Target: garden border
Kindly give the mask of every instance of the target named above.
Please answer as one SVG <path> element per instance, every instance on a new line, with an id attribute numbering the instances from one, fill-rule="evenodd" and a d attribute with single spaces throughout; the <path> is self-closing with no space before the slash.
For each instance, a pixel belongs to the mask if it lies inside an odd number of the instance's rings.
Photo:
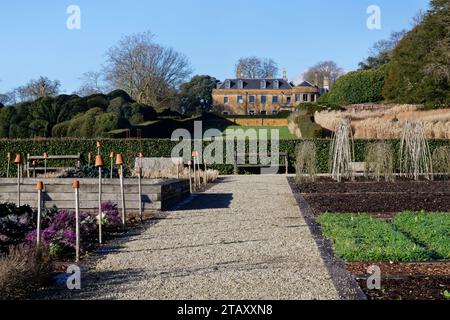
<path id="1" fill-rule="evenodd" d="M 295 183 L 293 177 L 288 177 L 287 180 L 302 215 L 305 220 L 314 239 L 327 269 L 332 279 L 334 285 L 339 295 L 342 300 L 366 300 L 368 299 L 351 273 L 346 270 L 344 261 L 336 257 L 333 250 L 331 241 L 327 240 L 323 237 L 321 225 L 315 220 L 312 210 L 307 202 L 301 194 L 297 192 Z"/>

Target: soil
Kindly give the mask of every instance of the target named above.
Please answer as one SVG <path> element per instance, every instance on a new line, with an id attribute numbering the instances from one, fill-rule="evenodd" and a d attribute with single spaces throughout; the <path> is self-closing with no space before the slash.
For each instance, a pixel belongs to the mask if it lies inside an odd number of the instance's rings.
<path id="1" fill-rule="evenodd" d="M 329 179 L 322 179 L 314 183 L 308 182 L 298 184 L 292 191 L 301 193 L 310 206 L 315 216 L 325 212 L 347 213 L 369 213 L 381 219 L 392 219 L 398 212 L 409 211 L 450 212 L 450 181 L 408 181 L 402 180 L 394 182 L 375 182 L 361 181 L 337 183 Z M 352 262 L 346 263 L 346 268 L 355 278 L 369 300 L 450 300 L 443 295 L 445 291 L 450 292 L 450 261 L 414 263 L 366 262 Z M 381 290 L 368 290 L 367 285 L 367 268 L 372 265 L 378 265 L 381 270 Z"/>
<path id="2" fill-rule="evenodd" d="M 339 183 L 331 181 L 320 181 L 313 183 L 302 183 L 298 185 L 299 190 L 303 195 L 313 210 L 314 214 L 318 215 L 325 212 L 331 212 L 344 213 L 348 212 L 355 213 L 370 213 L 378 216 L 381 218 L 391 218 L 395 213 L 409 210 L 413 211 L 446 212 L 450 211 L 450 181 L 408 181 L 386 182 L 347 182 Z"/>
<path id="3" fill-rule="evenodd" d="M 369 300 L 448 300 L 444 295 L 444 291 L 450 291 L 450 262 L 404 263 L 374 262 L 372 263 L 364 262 L 347 262 L 346 269 L 352 273 Z M 366 271 L 371 264 L 380 267 L 381 273 L 381 290 L 369 290 L 367 287 L 367 279 L 368 275 Z"/>

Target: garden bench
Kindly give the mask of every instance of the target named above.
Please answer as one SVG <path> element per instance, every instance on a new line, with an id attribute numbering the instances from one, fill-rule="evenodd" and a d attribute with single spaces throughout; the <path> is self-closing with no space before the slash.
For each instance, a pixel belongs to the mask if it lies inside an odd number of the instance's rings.
<path id="1" fill-rule="evenodd" d="M 366 173 L 367 167 L 367 163 L 365 162 L 351 162 L 351 171 L 354 173 L 358 174 L 362 173 Z"/>
<path id="2" fill-rule="evenodd" d="M 71 169 L 80 168 L 81 164 L 81 154 L 79 153 L 76 155 L 49 155 L 46 160 L 48 161 L 55 160 L 61 161 L 68 160 L 73 160 L 75 163 L 73 167 L 48 167 L 43 166 L 35 167 L 32 166 L 33 161 L 37 161 L 41 166 L 45 160 L 45 156 L 31 156 L 29 153 L 27 156 L 27 161 L 26 166 L 27 176 L 31 178 L 31 172 L 44 172 L 45 170 L 50 171 L 64 170 Z"/>
<path id="3" fill-rule="evenodd" d="M 280 168 L 285 167 L 285 171 L 287 176 L 288 174 L 289 161 L 288 158 L 288 153 L 284 152 L 280 152 L 279 154 L 278 152 L 279 157 L 284 159 L 284 161 L 277 164 L 264 164 L 260 163 L 254 164 L 248 164 L 245 160 L 249 157 L 256 157 L 259 159 L 260 155 L 257 153 L 235 153 L 234 162 L 235 167 L 238 168 L 268 168 L 272 166 L 276 166 Z M 271 153 L 266 153 L 269 158 L 273 155 Z M 241 160 L 243 161 L 238 161 Z"/>

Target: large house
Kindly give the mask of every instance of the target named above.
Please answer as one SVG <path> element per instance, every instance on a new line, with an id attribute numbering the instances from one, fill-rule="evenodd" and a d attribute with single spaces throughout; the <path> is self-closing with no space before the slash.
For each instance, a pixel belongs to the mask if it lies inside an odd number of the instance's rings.
<path id="1" fill-rule="evenodd" d="M 263 115 L 276 114 L 280 111 L 285 110 L 290 110 L 301 103 L 316 102 L 318 97 L 324 92 L 328 90 L 328 81 L 325 79 L 324 88 L 320 88 L 317 86 L 305 81 L 298 85 L 289 82 L 286 77 L 282 79 L 227 79 L 223 82 L 218 84 L 216 89 L 212 91 L 213 103 L 213 110 L 226 115 L 230 114 L 245 115 Z"/>

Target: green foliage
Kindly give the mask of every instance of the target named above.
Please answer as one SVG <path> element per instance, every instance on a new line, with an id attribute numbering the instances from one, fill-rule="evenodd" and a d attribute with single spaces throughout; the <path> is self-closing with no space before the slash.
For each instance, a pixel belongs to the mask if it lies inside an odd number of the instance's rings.
<path id="1" fill-rule="evenodd" d="M 406 234 L 415 241 L 425 247 L 432 252 L 436 259 L 450 259 L 450 213 L 427 213 L 423 212 L 419 213 L 407 212 L 397 214 L 394 220 L 394 225 L 397 229 Z"/>
<path id="2" fill-rule="evenodd" d="M 90 152 L 95 154 L 97 152 L 96 143 L 97 139 L 86 139 L 67 138 L 63 139 L 24 139 L 20 140 L 10 139 L 0 139 L 0 153 L 2 161 L 0 161 L 0 176 L 6 176 L 7 163 L 5 160 L 7 152 L 14 154 L 20 153 L 25 157 L 28 153 L 32 155 L 40 155 L 46 152 L 54 155 L 75 154 L 79 152 L 85 156 Z M 100 139 L 103 145 L 102 152 L 103 159 L 108 159 L 110 151 L 120 152 L 124 154 L 128 166 L 133 167 L 135 155 L 142 151 L 146 157 L 171 157 L 171 152 L 173 148 L 178 142 L 167 139 L 144 139 L 140 140 L 128 139 Z M 318 173 L 328 173 L 328 160 L 330 144 L 331 140 L 327 139 L 314 139 L 317 151 Z M 296 149 L 299 144 L 308 140 L 285 139 L 279 140 L 279 151 L 288 153 L 291 172 L 294 172 L 294 165 L 296 161 Z M 355 140 L 354 144 L 355 148 L 355 160 L 359 162 L 364 162 L 366 146 L 371 143 L 378 142 L 375 140 Z M 430 148 L 432 152 L 439 147 L 446 146 L 450 146 L 450 140 L 429 140 Z M 396 166 L 398 168 L 399 148 L 400 140 L 386 140 L 385 142 L 390 144 L 395 152 Z M 233 165 L 225 165 L 215 165 L 213 169 L 217 169 L 223 174 L 233 174 Z M 212 142 L 204 141 L 204 148 Z M 13 174 L 15 167 L 11 165 L 11 174 Z M 268 151 L 271 147 L 270 141 L 268 143 Z M 226 145 L 224 140 L 224 150 L 226 150 Z M 73 166 L 72 161 L 67 166 Z"/>
<path id="3" fill-rule="evenodd" d="M 383 90 L 383 95 L 386 99 L 401 103 L 425 103 L 434 106 L 446 106 L 450 101 L 450 78 L 448 53 L 450 49 L 450 12 L 449 4 L 447 0 L 433 1 L 431 10 L 420 24 L 408 33 L 400 42 L 394 51 L 392 59 Z"/>
<path id="4" fill-rule="evenodd" d="M 313 121 L 313 116 L 307 115 L 299 115 L 295 120 L 299 127 L 303 138 L 308 139 L 322 138 L 322 127 L 314 122 Z"/>
<path id="5" fill-rule="evenodd" d="M 212 101 L 212 90 L 215 89 L 216 85 L 215 79 L 209 76 L 198 75 L 193 77 L 190 81 L 180 86 L 181 106 L 184 107 L 186 112 L 190 112 L 195 111 L 201 108 L 205 109 L 209 109 L 211 105 Z M 203 100 L 203 105 L 201 105 L 201 100 Z"/>
<path id="6" fill-rule="evenodd" d="M 431 259 L 430 254 L 426 249 L 410 240 L 406 235 L 396 230 L 387 222 L 372 217 L 366 214 L 359 215 L 349 214 L 337 214 L 327 213 L 320 216 L 318 219 L 323 229 L 323 233 L 326 238 L 333 241 L 336 255 L 348 261 L 425 261 Z"/>
<path id="7" fill-rule="evenodd" d="M 388 68 L 384 65 L 383 67 L 375 69 L 355 71 L 347 74 L 339 78 L 331 91 L 324 97 L 317 102 L 324 103 L 335 105 L 350 104 L 373 102 L 378 102 L 383 100 L 382 90 L 383 88 L 385 76 Z"/>
<path id="8" fill-rule="evenodd" d="M 433 170 L 435 173 L 442 174 L 447 177 L 450 178 L 450 146 L 444 146 L 437 148 L 433 153 L 432 158 Z"/>

